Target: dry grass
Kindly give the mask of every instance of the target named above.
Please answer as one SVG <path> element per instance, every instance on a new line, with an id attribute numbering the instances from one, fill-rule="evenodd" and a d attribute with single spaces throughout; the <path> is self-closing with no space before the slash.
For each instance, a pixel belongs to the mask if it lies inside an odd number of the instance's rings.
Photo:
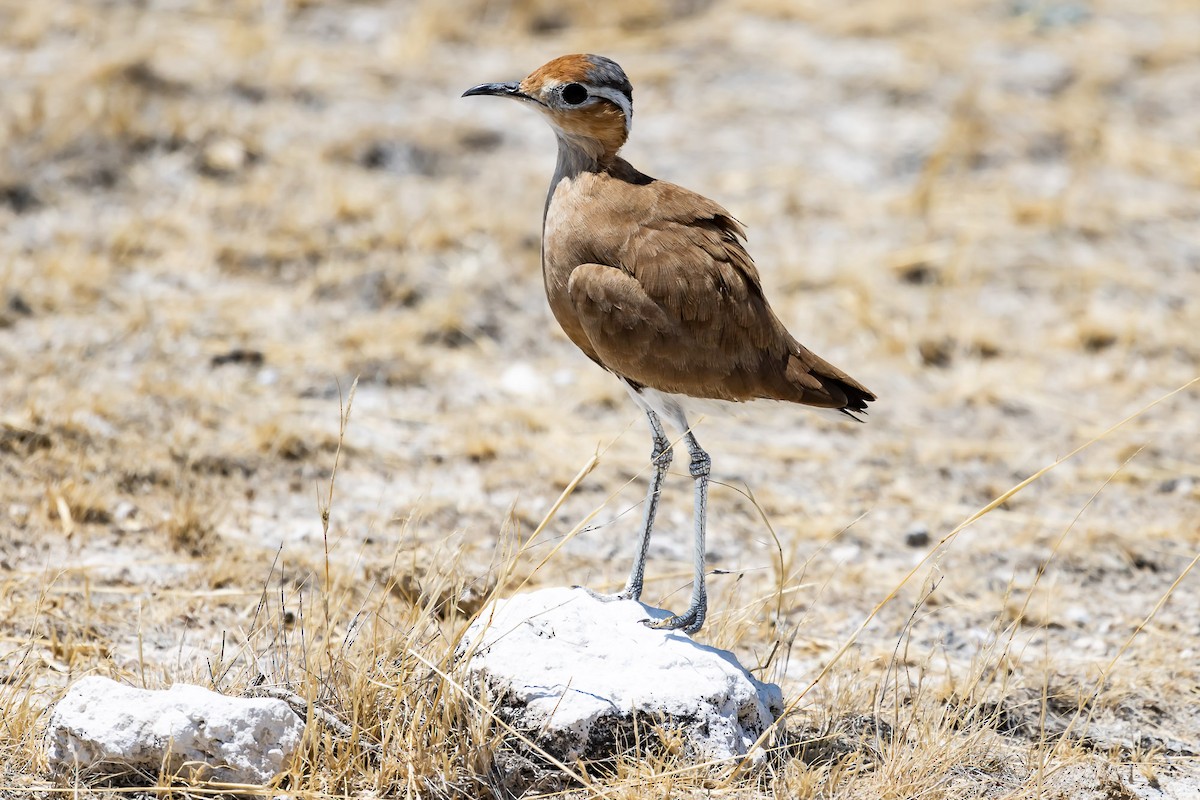
<path id="1" fill-rule="evenodd" d="M 1200 787 L 1200 605 L 1196 601 L 1200 340 L 1200 16 L 1189 2 L 778 2 L 218 2 L 123 4 L 0 2 L 0 796 L 210 796 L 223 792 L 146 775 L 141 787 L 87 788 L 46 775 L 40 741 L 46 710 L 76 677 L 95 672 L 151 687 L 189 679 L 232 693 L 266 692 L 301 700 L 313 724 L 284 790 L 295 797 L 500 796 L 535 790 L 584 796 L 891 797 L 1183 797 Z M 486 597 L 541 585 L 614 586 L 623 578 L 644 484 L 649 441 L 622 392 L 554 330 L 539 289 L 537 224 L 553 146 L 542 122 L 501 103 L 459 101 L 467 85 L 516 77 L 554 55 L 583 49 L 617 57 L 637 85 L 638 116 L 627 156 L 644 170 L 714 196 L 744 221 L 774 306 L 797 334 L 881 395 L 868 426 L 843 426 L 782 406 L 698 425 L 714 460 L 711 548 L 713 617 L 702 635 L 782 685 L 792 710 L 769 759 L 756 770 L 691 763 L 660 730 L 653 758 L 555 766 L 454 681 L 454 642 Z M 690 494 L 683 474 L 671 475 L 652 556 L 648 601 L 678 608 L 687 596 Z"/>

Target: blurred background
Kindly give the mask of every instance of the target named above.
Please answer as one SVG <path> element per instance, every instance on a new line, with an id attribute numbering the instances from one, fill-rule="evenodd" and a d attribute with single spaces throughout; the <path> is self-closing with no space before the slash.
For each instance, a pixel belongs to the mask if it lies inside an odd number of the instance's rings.
<path id="1" fill-rule="evenodd" d="M 351 382 L 358 379 L 333 502 L 330 558 L 368 585 L 455 564 L 463 577 L 480 578 L 533 529 L 594 452 L 602 458 L 544 531 L 539 558 L 597 507 L 600 512 L 532 580 L 618 587 L 631 557 L 649 449 L 642 418 L 615 382 L 574 350 L 548 314 L 539 278 L 539 223 L 555 145 L 542 119 L 510 103 L 459 97 L 472 84 L 517 79 L 558 54 L 589 51 L 617 59 L 633 81 L 636 116 L 625 155 L 638 169 L 713 197 L 745 224 L 769 297 L 796 336 L 880 395 L 866 425 L 840 424 L 798 408 L 766 407 L 698 426 L 715 465 L 710 544 L 716 642 L 765 649 L 774 623 L 800 627 L 801 637 L 781 680 L 803 680 L 945 533 L 1000 493 L 1200 374 L 1200 17 L 1193 0 L 906 0 L 428 1 L 2 2 L 0 29 L 0 561 L 13 572 L 10 631 L 88 629 L 104 646 L 47 656 L 63 667 L 127 659 L 135 641 L 169 673 L 185 672 L 246 609 L 242 601 L 203 599 L 148 605 L 136 636 L 128 617 L 96 609 L 90 622 L 45 600 L 48 564 L 56 592 L 110 586 L 118 602 L 163 585 L 259 590 L 280 547 L 292 563 L 318 562 L 326 545 L 320 515 Z M 1025 635 L 1084 671 L 1101 662 L 1165 592 L 1200 543 L 1200 418 L 1195 384 L 1119 429 L 985 517 L 941 558 L 943 610 L 921 619 L 918 642 L 965 664 L 1019 591 L 1054 557 L 1054 580 L 1039 584 Z M 691 484 L 676 466 L 652 555 L 648 601 L 680 606 L 686 597 Z M 1200 610 L 1172 605 L 1147 647 L 1200 640 Z M 890 650 L 912 607 L 901 604 L 862 640 L 866 663 Z M 762 596 L 791 583 L 781 617 L 763 612 Z M 182 614 L 197 628 L 185 651 L 175 629 Z M 1053 544 L 1086 508 L 1060 550 Z"/>

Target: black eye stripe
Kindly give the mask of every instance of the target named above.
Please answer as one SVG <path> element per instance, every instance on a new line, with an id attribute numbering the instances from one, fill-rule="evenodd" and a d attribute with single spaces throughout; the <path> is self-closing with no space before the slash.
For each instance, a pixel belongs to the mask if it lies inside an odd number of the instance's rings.
<path id="1" fill-rule="evenodd" d="M 577 105 L 583 103 L 588 97 L 587 89 L 579 83 L 571 83 L 564 86 L 561 91 L 561 95 L 564 102 L 571 105 Z"/>

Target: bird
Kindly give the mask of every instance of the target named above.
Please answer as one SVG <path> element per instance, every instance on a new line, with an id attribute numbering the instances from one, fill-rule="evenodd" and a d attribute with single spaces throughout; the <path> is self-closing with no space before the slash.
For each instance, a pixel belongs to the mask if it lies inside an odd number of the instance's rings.
<path id="1" fill-rule="evenodd" d="M 696 439 L 690 423 L 699 408 L 769 399 L 837 410 L 856 420 L 877 397 L 859 382 L 809 350 L 788 332 L 767 301 L 758 270 L 746 249 L 743 225 L 721 206 L 698 193 L 642 173 L 618 154 L 630 135 L 633 118 L 632 86 L 624 70 L 611 58 L 586 53 L 556 57 L 521 80 L 475 85 L 461 96 L 495 96 L 513 99 L 542 113 L 557 138 L 557 161 L 544 206 L 541 256 L 544 287 L 552 314 L 568 338 L 591 360 L 615 376 L 646 415 L 653 440 L 650 460 L 653 465 L 633 565 L 622 591 L 599 598 L 640 601 L 652 528 L 673 451 L 663 420 L 679 433 L 690 454 L 689 473 L 694 482 L 694 536 L 692 592 L 687 610 L 647 624 L 666 631 L 700 632 L 707 615 L 705 540 L 711 460 Z"/>

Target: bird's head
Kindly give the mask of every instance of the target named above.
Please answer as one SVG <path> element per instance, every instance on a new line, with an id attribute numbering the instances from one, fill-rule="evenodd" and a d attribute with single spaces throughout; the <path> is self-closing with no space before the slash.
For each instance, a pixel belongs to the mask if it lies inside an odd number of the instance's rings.
<path id="1" fill-rule="evenodd" d="M 463 96 L 491 95 L 513 98 L 532 105 L 545 115 L 561 140 L 568 146 L 582 151 L 589 157 L 601 162 L 612 157 L 627 139 L 632 121 L 632 87 L 622 68 L 611 59 L 595 55 L 578 54 L 559 57 L 544 65 L 519 82 L 481 84 L 466 91 Z"/>

